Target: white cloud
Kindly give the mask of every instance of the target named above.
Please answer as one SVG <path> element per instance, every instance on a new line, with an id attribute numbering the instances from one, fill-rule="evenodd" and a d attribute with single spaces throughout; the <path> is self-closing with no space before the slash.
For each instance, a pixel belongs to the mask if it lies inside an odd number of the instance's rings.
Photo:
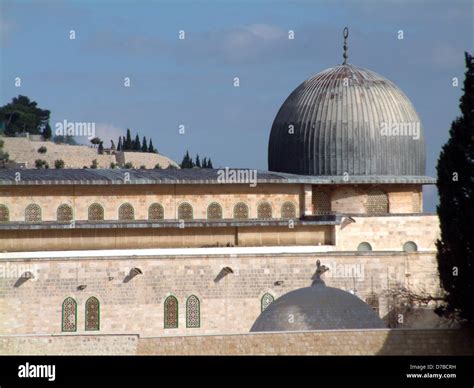
<path id="1" fill-rule="evenodd" d="M 96 136 L 100 138 L 103 142 L 105 148 L 110 147 L 110 140 L 113 140 L 116 147 L 118 140 L 119 136 L 124 136 L 126 132 L 126 129 L 118 127 L 110 123 L 96 123 Z"/>

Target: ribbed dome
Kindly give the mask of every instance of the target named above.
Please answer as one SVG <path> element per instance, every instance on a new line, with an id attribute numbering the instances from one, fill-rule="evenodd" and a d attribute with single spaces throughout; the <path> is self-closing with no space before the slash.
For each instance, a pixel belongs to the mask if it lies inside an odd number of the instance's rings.
<path id="1" fill-rule="evenodd" d="M 378 317 L 371 307 L 356 296 L 343 290 L 327 286 L 323 283 L 295 290 L 288 293 L 277 299 L 268 306 L 257 319 L 251 328 L 250 332 L 271 331 L 293 331 L 347 329 L 382 328 L 386 327 L 382 320 Z"/>
<path id="2" fill-rule="evenodd" d="M 323 71 L 304 82 L 291 93 L 280 109 L 274 121 L 270 135 L 268 159 L 270 171 L 309 175 L 342 175 L 346 172 L 351 175 L 359 175 L 420 176 L 425 174 L 425 151 L 422 125 L 416 111 L 404 93 L 390 81 L 369 70 L 348 64 L 334 67 Z M 419 138 L 415 140 L 416 136 L 398 135 L 386 135 L 382 131 L 384 125 L 398 125 L 401 132 L 406 131 L 410 125 L 419 128 Z M 290 125 L 293 125 L 294 132 L 292 135 Z"/>

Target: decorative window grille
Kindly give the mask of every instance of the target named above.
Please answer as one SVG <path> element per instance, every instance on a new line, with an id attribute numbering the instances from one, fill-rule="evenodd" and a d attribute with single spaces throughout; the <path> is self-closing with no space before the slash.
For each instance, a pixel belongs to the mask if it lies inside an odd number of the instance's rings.
<path id="1" fill-rule="evenodd" d="M 274 300 L 274 298 L 271 294 L 267 293 L 263 295 L 261 299 L 261 309 L 262 313 Z"/>
<path id="2" fill-rule="evenodd" d="M 192 206 L 188 203 L 181 203 L 178 208 L 178 219 L 183 220 L 192 220 L 193 218 L 193 210 Z"/>
<path id="3" fill-rule="evenodd" d="M 192 295 L 187 299 L 186 306 L 186 327 L 189 328 L 199 328 L 200 326 L 200 302 L 198 298 L 194 295 Z"/>
<path id="4" fill-rule="evenodd" d="M 86 302 L 85 307 L 85 330 L 90 331 L 98 331 L 100 327 L 100 310 L 99 303 L 98 299 L 94 297 L 90 297 Z"/>
<path id="5" fill-rule="evenodd" d="M 118 217 L 120 221 L 121 220 L 134 220 L 134 209 L 132 205 L 128 203 L 127 203 L 120 205 Z"/>
<path id="6" fill-rule="evenodd" d="M 221 205 L 215 202 L 209 205 L 207 209 L 207 218 L 210 219 L 222 219 L 222 209 Z"/>
<path id="7" fill-rule="evenodd" d="M 238 202 L 234 207 L 233 214 L 235 219 L 248 219 L 249 217 L 249 210 L 248 206 L 244 203 L 242 202 Z"/>
<path id="8" fill-rule="evenodd" d="M 61 204 L 57 209 L 57 221 L 72 221 L 73 217 L 73 210 L 71 206 L 66 204 Z"/>
<path id="9" fill-rule="evenodd" d="M 409 242 L 405 242 L 403 246 L 403 251 L 408 252 L 416 252 L 418 250 L 417 245 L 416 243 L 412 241 L 407 241 Z"/>
<path id="10" fill-rule="evenodd" d="M 100 204 L 94 203 L 89 207 L 88 212 L 88 220 L 91 221 L 100 221 L 104 220 L 104 210 L 102 206 Z"/>
<path id="11" fill-rule="evenodd" d="M 331 211 L 331 201 L 330 194 L 328 191 L 318 190 L 314 191 L 312 199 L 314 207 L 314 214 L 322 215 L 325 214 L 329 214 Z"/>
<path id="12" fill-rule="evenodd" d="M 272 217 L 272 210 L 271 205 L 267 202 L 263 202 L 259 204 L 257 210 L 257 215 L 258 219 L 271 219 Z"/>
<path id="13" fill-rule="evenodd" d="M 69 297 L 63 301 L 62 308 L 62 332 L 73 332 L 77 330 L 77 303 L 73 298 Z"/>
<path id="14" fill-rule="evenodd" d="M 281 217 L 285 219 L 292 219 L 296 218 L 296 206 L 291 202 L 286 202 L 282 205 L 281 212 Z"/>
<path id="15" fill-rule="evenodd" d="M 37 222 L 41 221 L 41 209 L 39 205 L 35 204 L 31 204 L 26 207 L 25 212 L 25 221 L 28 222 Z"/>
<path id="16" fill-rule="evenodd" d="M 357 250 L 363 252 L 373 251 L 371 245 L 367 242 L 363 242 L 359 244 Z"/>
<path id="17" fill-rule="evenodd" d="M 163 220 L 164 218 L 164 209 L 162 205 L 158 203 L 155 203 L 151 204 L 148 210 L 148 219 L 151 220 Z"/>
<path id="18" fill-rule="evenodd" d="M 165 299 L 164 306 L 164 327 L 167 328 L 178 328 L 178 303 L 177 299 L 173 296 L 169 296 Z"/>
<path id="19" fill-rule="evenodd" d="M 389 203 L 387 194 L 381 190 L 377 189 L 373 189 L 368 191 L 367 196 L 366 210 L 367 214 L 384 214 L 388 213 L 388 209 Z"/>
<path id="20" fill-rule="evenodd" d="M 8 222 L 9 220 L 9 211 L 6 205 L 0 205 L 0 222 Z"/>

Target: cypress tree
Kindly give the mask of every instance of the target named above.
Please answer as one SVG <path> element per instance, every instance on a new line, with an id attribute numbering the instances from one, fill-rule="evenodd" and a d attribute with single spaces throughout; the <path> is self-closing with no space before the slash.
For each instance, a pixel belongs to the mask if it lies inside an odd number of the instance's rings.
<path id="1" fill-rule="evenodd" d="M 212 163 L 211 158 L 208 159 L 207 168 L 213 169 L 213 167 Z"/>
<path id="2" fill-rule="evenodd" d="M 142 152 L 147 152 L 148 150 L 147 141 L 145 135 L 143 138 L 141 149 Z"/>
<path id="3" fill-rule="evenodd" d="M 132 143 L 130 129 L 127 128 L 126 141 L 125 139 L 124 146 L 124 150 L 126 151 L 130 151 L 132 148 Z"/>
<path id="4" fill-rule="evenodd" d="M 133 150 L 135 151 L 139 151 L 141 150 L 141 146 L 138 133 L 137 134 L 133 143 Z"/>
<path id="5" fill-rule="evenodd" d="M 117 147 L 117 151 L 122 151 L 122 138 L 120 135 Z"/>
<path id="6" fill-rule="evenodd" d="M 196 156 L 195 166 L 201 168 L 201 164 L 200 159 L 198 153 Z"/>
<path id="7" fill-rule="evenodd" d="M 474 61 L 471 55 L 465 53 L 466 68 L 463 95 L 460 100 L 461 115 L 452 122 L 449 141 L 443 146 L 438 162 L 437 169 L 438 177 L 437 184 L 440 200 L 437 209 L 440 222 L 441 235 L 436 244 L 438 251 L 437 258 L 441 284 L 446 293 L 446 304 L 437 309 L 438 314 L 450 317 L 465 319 L 470 322 L 474 322 L 474 156 Z"/>
<path id="8" fill-rule="evenodd" d="M 148 150 L 149 153 L 155 153 L 155 148 L 154 150 L 152 139 L 150 138 Z"/>

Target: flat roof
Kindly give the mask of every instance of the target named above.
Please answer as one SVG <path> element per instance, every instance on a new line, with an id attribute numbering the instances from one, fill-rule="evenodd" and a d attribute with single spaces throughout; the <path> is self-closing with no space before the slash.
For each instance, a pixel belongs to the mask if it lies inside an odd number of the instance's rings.
<path id="1" fill-rule="evenodd" d="M 193 169 L 0 169 L 0 185 L 14 186 L 21 185 L 115 185 L 130 184 L 134 185 L 143 184 L 251 184 L 251 178 L 255 179 L 255 170 L 257 184 L 268 184 L 272 183 L 281 184 L 436 184 L 436 179 L 426 176 L 347 176 L 309 176 L 266 171 L 234 168 L 210 169 L 202 169 L 197 168 Z M 249 177 L 248 181 L 244 179 L 237 180 L 233 179 L 234 176 Z"/>

